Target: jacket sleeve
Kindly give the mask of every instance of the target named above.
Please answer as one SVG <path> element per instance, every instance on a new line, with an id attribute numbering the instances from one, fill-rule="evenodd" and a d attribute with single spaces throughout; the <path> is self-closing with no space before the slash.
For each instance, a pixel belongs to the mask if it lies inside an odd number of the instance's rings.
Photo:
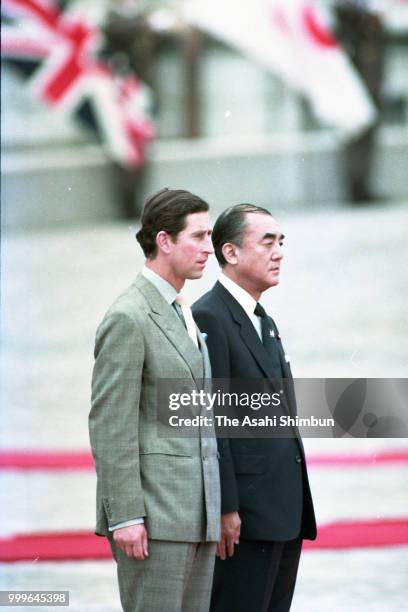
<path id="1" fill-rule="evenodd" d="M 96 465 L 98 487 L 101 492 L 103 504 L 108 521 L 109 527 L 139 517 L 145 517 L 145 509 L 140 475 L 139 456 L 139 407 L 144 356 L 144 344 L 142 331 L 136 322 L 124 313 L 114 312 L 106 316 L 97 331 L 95 349 L 95 362 L 92 380 L 92 395 L 89 422 L 91 446 Z"/>
<path id="2" fill-rule="evenodd" d="M 193 314 L 196 322 L 201 332 L 207 334 L 206 342 L 209 354 L 213 379 L 222 378 L 226 379 L 230 378 L 231 373 L 230 360 L 230 350 L 227 336 L 225 328 L 220 320 L 212 313 L 193 307 Z M 221 492 L 221 513 L 227 513 L 239 510 L 239 503 L 238 490 L 233 462 L 231 452 L 229 439 L 225 438 L 217 438 L 218 450 L 220 455 L 219 460 Z"/>

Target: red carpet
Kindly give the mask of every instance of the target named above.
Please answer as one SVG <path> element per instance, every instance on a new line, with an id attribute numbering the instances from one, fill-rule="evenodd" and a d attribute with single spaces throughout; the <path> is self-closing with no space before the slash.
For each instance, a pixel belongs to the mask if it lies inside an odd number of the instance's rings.
<path id="1" fill-rule="evenodd" d="M 83 470 L 88 471 L 94 469 L 94 462 L 90 451 L 36 451 L 28 450 L 26 451 L 0 451 L 0 469 L 27 470 L 45 470 L 49 471 L 70 470 Z"/>
<path id="2" fill-rule="evenodd" d="M 307 456 L 307 463 L 308 467 L 374 467 L 385 464 L 404 464 L 408 463 L 408 451 L 404 450 L 398 450 L 394 451 L 387 451 L 365 454 L 341 454 L 313 455 Z"/>
<path id="3" fill-rule="evenodd" d="M 329 549 L 342 549 L 376 547 L 383 547 L 399 545 L 408 545 L 408 519 L 390 519 L 378 520 L 374 519 L 372 520 L 350 521 L 339 521 L 330 524 L 319 526 L 318 531 L 318 538 L 314 542 L 305 540 L 304 545 L 304 550 Z"/>
<path id="4" fill-rule="evenodd" d="M 21 470 L 45 470 L 49 471 L 76 470 L 88 471 L 94 469 L 94 464 L 91 454 L 85 451 L 11 451 L 0 451 L 0 469 Z M 317 455 L 308 456 L 307 461 L 309 467 L 355 467 L 359 466 L 372 467 L 385 464 L 408 464 L 408 450 L 396 450 L 369 454 Z"/>
<path id="5" fill-rule="evenodd" d="M 112 558 L 106 538 L 98 537 L 89 532 L 80 532 L 50 533 L 39 533 L 20 535 L 0 539 L 0 562 L 15 562 L 20 561 L 35 562 L 58 561 L 97 560 Z M 320 526 L 318 539 L 314 542 L 305 541 L 304 550 L 317 550 L 328 549 L 333 550 L 372 547 L 384 547 L 400 545 L 408 545 L 408 519 L 390 519 L 386 520 L 356 521 L 342 521 Z"/>
<path id="6" fill-rule="evenodd" d="M 107 559 L 112 557 L 107 539 L 103 537 L 96 536 L 91 532 L 79 531 L 77 532 L 33 533 L 5 538 L 0 538 L 0 561 L 5 562 L 28 561 L 32 562 L 90 560 Z"/>

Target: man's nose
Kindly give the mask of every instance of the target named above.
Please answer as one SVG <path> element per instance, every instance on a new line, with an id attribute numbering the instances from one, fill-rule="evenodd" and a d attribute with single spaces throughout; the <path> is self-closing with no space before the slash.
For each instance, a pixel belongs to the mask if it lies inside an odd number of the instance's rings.
<path id="1" fill-rule="evenodd" d="M 205 250 L 209 255 L 214 253 L 214 250 L 211 238 L 209 236 L 206 242 Z"/>
<path id="2" fill-rule="evenodd" d="M 273 250 L 272 255 L 272 259 L 276 261 L 278 261 L 282 259 L 284 255 L 283 254 L 282 248 L 280 245 L 275 249 Z"/>

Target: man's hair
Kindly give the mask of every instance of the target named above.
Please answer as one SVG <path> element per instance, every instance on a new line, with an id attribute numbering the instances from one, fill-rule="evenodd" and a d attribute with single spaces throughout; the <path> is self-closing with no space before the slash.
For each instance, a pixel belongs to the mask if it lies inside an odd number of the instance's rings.
<path id="1" fill-rule="evenodd" d="M 228 208 L 219 216 L 213 228 L 212 236 L 212 240 L 216 257 L 220 266 L 224 267 L 227 262 L 224 257 L 222 250 L 224 244 L 231 243 L 241 247 L 243 243 L 243 239 L 246 227 L 246 216 L 248 213 L 253 214 L 263 214 L 271 216 L 271 213 L 266 209 L 252 204 L 242 203 Z"/>
<path id="2" fill-rule="evenodd" d="M 173 190 L 165 188 L 151 196 L 146 202 L 144 206 L 141 222 L 141 229 L 137 232 L 136 237 L 147 259 L 154 259 L 157 254 L 156 236 L 161 231 L 167 232 L 175 242 L 179 232 L 185 228 L 186 216 L 190 214 L 209 211 L 209 205 L 202 199 L 186 190 Z"/>

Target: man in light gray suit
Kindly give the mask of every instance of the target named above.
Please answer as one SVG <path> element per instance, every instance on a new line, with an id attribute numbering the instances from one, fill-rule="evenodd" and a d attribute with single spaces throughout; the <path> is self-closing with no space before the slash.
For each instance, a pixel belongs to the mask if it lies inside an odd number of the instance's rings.
<path id="1" fill-rule="evenodd" d="M 179 307 L 177 299 L 186 279 L 201 278 L 208 257 L 212 252 L 207 203 L 187 191 L 165 189 L 151 197 L 145 204 L 141 228 L 136 237 L 146 255 L 146 264 L 134 283 L 110 307 L 97 331 L 92 389 L 92 407 L 89 418 L 91 443 L 97 469 L 97 534 L 108 536 L 117 565 L 121 602 L 125 612 L 208 612 L 216 543 L 219 538 L 220 493 L 217 448 L 214 436 L 199 430 L 197 435 L 173 438 L 157 436 L 157 393 L 160 379 L 183 379 L 194 389 L 200 389 L 211 374 L 206 346 L 186 306 Z"/>

